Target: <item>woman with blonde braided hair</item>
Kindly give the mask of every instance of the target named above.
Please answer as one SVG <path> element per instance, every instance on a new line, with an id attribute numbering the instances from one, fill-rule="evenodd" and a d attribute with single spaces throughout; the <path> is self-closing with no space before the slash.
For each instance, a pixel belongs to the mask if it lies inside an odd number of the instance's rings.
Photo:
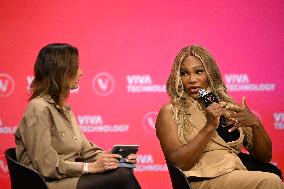
<path id="1" fill-rule="evenodd" d="M 207 50 L 200 46 L 193 45 L 181 49 L 175 60 L 169 77 L 167 83 L 167 92 L 171 100 L 162 107 L 158 115 L 156 123 L 156 133 L 165 156 L 166 160 L 181 169 L 188 178 L 193 189 L 204 188 L 212 188 L 249 189 L 258 188 L 283 189 L 284 185 L 280 178 L 276 174 L 265 172 L 270 170 L 254 171 L 247 171 L 254 169 L 248 166 L 240 154 L 242 147 L 246 148 L 250 154 L 249 159 L 254 161 L 258 164 L 264 165 L 268 165 L 272 155 L 272 145 L 269 137 L 257 116 L 252 113 L 246 104 L 244 97 L 241 105 L 235 103 L 233 99 L 228 95 L 218 67 L 213 57 Z M 200 97 L 200 89 L 205 89 L 216 96 L 217 100 L 207 107 Z M 228 127 L 220 128 L 221 117 L 226 119 Z"/>

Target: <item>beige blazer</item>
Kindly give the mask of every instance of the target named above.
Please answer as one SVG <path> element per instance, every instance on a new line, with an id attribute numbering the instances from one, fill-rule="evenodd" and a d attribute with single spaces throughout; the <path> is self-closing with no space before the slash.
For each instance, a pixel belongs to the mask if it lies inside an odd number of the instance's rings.
<path id="1" fill-rule="evenodd" d="M 57 189 L 62 188 L 75 189 L 77 185 L 78 180 L 81 175 L 83 162 L 93 162 L 103 153 L 102 149 L 87 140 L 79 128 L 75 117 L 72 112 L 69 106 L 66 106 L 62 109 L 56 105 L 54 101 L 49 96 L 38 97 L 30 101 L 22 119 L 15 133 L 16 151 L 17 160 L 21 163 L 31 168 L 36 170 L 45 177 L 49 188 Z"/>
<path id="2" fill-rule="evenodd" d="M 240 127 L 240 138 L 236 141 L 231 142 L 227 143 L 218 135 L 216 131 L 213 135 L 196 165 L 189 170 L 183 172 L 188 177 L 202 177 L 211 178 L 219 176 L 230 172 L 233 170 L 247 170 L 237 155 L 241 149 L 244 138 L 243 130 Z M 178 134 L 180 139 L 183 144 L 185 144 L 194 138 L 198 133 L 205 125 L 207 121 L 205 116 L 203 112 L 193 103 L 189 108 L 187 114 L 189 122 L 188 128 L 184 127 L 178 127 Z"/>

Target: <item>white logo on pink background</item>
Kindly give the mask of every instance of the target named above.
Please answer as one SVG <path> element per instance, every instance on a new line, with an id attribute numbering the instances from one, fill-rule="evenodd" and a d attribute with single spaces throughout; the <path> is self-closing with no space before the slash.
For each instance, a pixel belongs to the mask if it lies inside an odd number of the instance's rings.
<path id="1" fill-rule="evenodd" d="M 167 165 L 163 163 L 164 164 L 156 163 L 152 154 L 138 154 L 137 159 L 137 167 L 136 165 L 135 171 L 140 172 L 150 172 L 156 171 L 154 172 L 168 171 L 167 166 Z"/>
<path id="2" fill-rule="evenodd" d="M 157 112 L 148 112 L 143 118 L 142 122 L 143 126 L 147 133 L 148 132 L 150 134 L 155 134 L 155 124 L 157 116 L 158 115 Z"/>
<path id="3" fill-rule="evenodd" d="M 127 84 L 126 89 L 127 87 L 127 92 L 132 93 L 153 93 L 162 92 L 166 92 L 166 86 L 165 84 L 159 85 L 161 84 L 155 84 L 153 83 L 151 75 L 147 74 L 148 75 L 138 75 L 134 74 L 136 75 L 126 75 Z"/>
<path id="4" fill-rule="evenodd" d="M 274 91 L 276 87 L 276 84 L 274 83 L 251 83 L 251 82 L 247 73 L 243 73 L 239 74 L 238 73 L 236 74 L 225 74 L 224 76 L 226 84 L 227 87 L 229 91 L 235 91 L 233 92 L 244 91 L 258 91 L 256 92 L 266 91 L 271 92 L 269 91 Z"/>
<path id="5" fill-rule="evenodd" d="M 279 129 L 283 130 L 284 128 L 284 112 L 276 112 L 273 114 L 274 118 L 274 125 L 275 129 Z"/>
<path id="6" fill-rule="evenodd" d="M 105 124 L 102 116 L 100 115 L 78 115 L 77 118 L 80 128 L 84 133 L 101 132 L 115 132 L 113 133 L 122 132 L 128 132 L 130 125 L 128 124 L 122 124 L 118 123 L 112 124 Z"/>
<path id="7" fill-rule="evenodd" d="M 0 73 L 0 97 L 6 97 L 11 95 L 11 94 L 14 90 L 15 84 L 13 78 L 8 74 L 4 73 Z"/>
<path id="8" fill-rule="evenodd" d="M 32 80 L 33 82 L 34 76 L 28 76 L 26 77 L 27 85 L 27 90 L 30 91 Z"/>
<path id="9" fill-rule="evenodd" d="M 7 162 L 6 164 L 6 160 L 4 156 L 5 155 L 0 155 L 0 177 L 8 177 L 9 176 Z"/>
<path id="10" fill-rule="evenodd" d="M 101 72 L 94 77 L 92 81 L 92 87 L 95 93 L 101 96 L 106 96 L 110 94 L 114 89 L 115 85 L 115 82 L 111 74 L 105 72 Z"/>

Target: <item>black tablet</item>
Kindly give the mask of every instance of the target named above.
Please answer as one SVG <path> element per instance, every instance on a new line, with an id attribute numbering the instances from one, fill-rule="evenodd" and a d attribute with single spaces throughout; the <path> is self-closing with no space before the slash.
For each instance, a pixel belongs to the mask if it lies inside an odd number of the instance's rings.
<path id="1" fill-rule="evenodd" d="M 125 158 L 129 155 L 132 154 L 136 154 L 138 150 L 138 146 L 140 145 L 114 145 L 112 149 L 111 153 L 115 154 L 119 154 L 123 157 L 121 158 Z"/>

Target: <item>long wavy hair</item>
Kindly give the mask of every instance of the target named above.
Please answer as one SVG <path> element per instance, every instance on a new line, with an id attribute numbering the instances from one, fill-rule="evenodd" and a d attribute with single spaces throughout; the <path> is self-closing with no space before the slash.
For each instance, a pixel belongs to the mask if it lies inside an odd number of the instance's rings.
<path id="1" fill-rule="evenodd" d="M 29 100 L 31 100 L 38 96 L 49 95 L 55 102 L 55 103 L 61 107 L 63 106 L 70 93 L 70 84 L 72 80 L 76 75 L 79 67 L 78 58 L 78 49 L 75 47 L 65 43 L 53 43 L 47 45 L 40 50 L 34 65 L 34 78 L 31 84 L 31 95 Z"/>

